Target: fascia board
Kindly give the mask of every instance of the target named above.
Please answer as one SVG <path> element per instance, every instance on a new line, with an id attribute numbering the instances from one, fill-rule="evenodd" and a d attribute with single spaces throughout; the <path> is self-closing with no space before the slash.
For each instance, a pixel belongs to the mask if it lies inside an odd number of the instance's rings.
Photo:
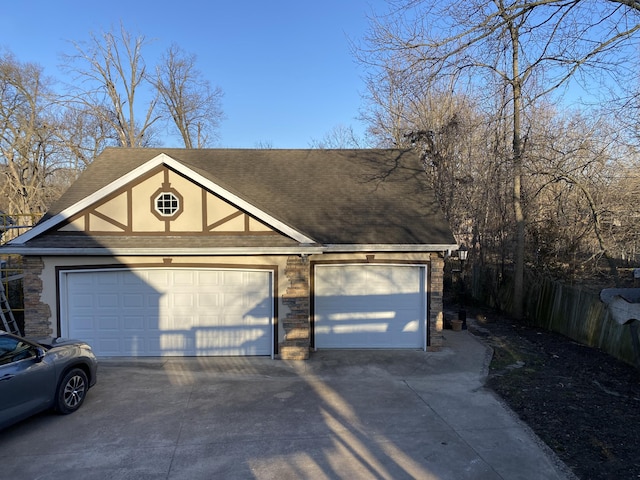
<path id="1" fill-rule="evenodd" d="M 457 244 L 445 245 L 340 245 L 327 246 L 303 245 L 292 247 L 264 247 L 260 248 L 246 247 L 196 248 L 111 248 L 89 247 L 85 248 L 61 247 L 24 247 L 17 245 L 6 244 L 0 247 L 0 254 L 36 255 L 49 256 L 66 256 L 70 255 L 83 256 L 178 256 L 211 255 L 312 255 L 335 253 L 376 253 L 383 252 L 408 253 L 455 251 L 459 248 Z"/>
<path id="2" fill-rule="evenodd" d="M 191 179 L 259 219 L 263 222 L 287 235 L 302 244 L 312 244 L 317 242 L 257 208 L 234 194 L 223 188 L 167 155 L 162 153 L 140 166 L 132 170 L 115 181 L 109 184 L 28 231 L 7 243 L 7 245 L 21 245 L 50 229 L 122 187 L 144 174 L 160 165 L 164 164 Z"/>
<path id="3" fill-rule="evenodd" d="M 312 255 L 324 253 L 324 249 L 320 247 L 267 247 L 261 248 L 239 247 L 209 248 L 104 248 L 97 247 L 81 248 L 47 248 L 11 246 L 7 244 L 0 248 L 0 254 L 14 254 L 26 256 L 32 255 L 45 256 L 154 256 L 226 256 L 235 255 L 239 256 L 260 255 Z"/>
<path id="4" fill-rule="evenodd" d="M 338 253 L 361 252 L 432 252 L 453 251 L 458 250 L 458 244 L 332 244 L 324 246 L 324 253 Z"/>

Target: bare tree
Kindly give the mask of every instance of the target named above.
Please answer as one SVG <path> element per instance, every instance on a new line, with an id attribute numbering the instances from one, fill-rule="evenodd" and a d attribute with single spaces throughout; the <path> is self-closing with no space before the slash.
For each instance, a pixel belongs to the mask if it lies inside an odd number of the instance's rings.
<path id="1" fill-rule="evenodd" d="M 358 136 L 351 126 L 341 125 L 337 125 L 329 131 L 320 139 L 312 139 L 310 145 L 311 148 L 318 149 L 344 149 L 363 148 L 366 142 Z"/>
<path id="2" fill-rule="evenodd" d="M 620 73 L 623 62 L 617 54 L 628 42 L 639 26 L 626 7 L 637 8 L 636 2 L 611 2 L 605 5 L 577 0 L 562 2 L 547 0 L 475 0 L 464 2 L 406 0 L 391 2 L 393 9 L 390 14 L 373 18 L 371 32 L 364 47 L 359 50 L 359 57 L 372 70 L 371 83 L 393 78 L 395 91 L 402 90 L 406 83 L 419 85 L 423 93 L 447 83 L 458 92 L 465 89 L 486 94 L 485 107 L 489 107 L 492 98 L 503 98 L 504 103 L 493 111 L 505 115 L 503 124 L 510 133 L 510 149 L 506 150 L 511 184 L 511 205 L 513 218 L 514 258 L 514 314 L 522 317 L 526 227 L 527 215 L 523 196 L 526 189 L 524 171 L 527 149 L 526 115 L 530 108 L 546 95 L 573 78 L 577 71 L 586 72 L 585 67 L 597 67 L 608 75 Z M 385 105 L 386 98 L 378 98 L 379 105 Z M 631 23 L 618 23 L 622 19 Z"/>
<path id="3" fill-rule="evenodd" d="M 369 106 L 361 112 L 361 119 L 368 124 L 368 132 L 371 137 L 376 139 L 377 147 L 387 147 L 407 148 L 411 146 L 411 142 L 406 135 L 409 131 L 421 129 L 420 127 L 412 125 L 409 119 L 411 109 L 412 99 L 418 102 L 422 100 L 421 94 L 413 90 L 413 83 L 404 78 L 401 65 L 395 67 L 382 65 L 379 72 L 366 78 L 367 90 L 366 100 Z M 393 58 L 388 61 L 393 62 Z"/>
<path id="4" fill-rule="evenodd" d="M 55 172 L 66 166 L 59 141 L 59 125 L 56 116 L 56 101 L 41 67 L 35 64 L 18 62 L 12 54 L 5 54 L 0 59 L 0 170 L 2 177 L 0 188 L 3 199 L 2 210 L 8 213 L 41 215 L 45 211 L 48 205 L 58 192 L 50 181 Z"/>
<path id="5" fill-rule="evenodd" d="M 580 269 L 578 263 L 585 265 L 592 259 L 605 258 L 612 279 L 618 284 L 619 278 L 612 252 L 616 248 L 606 229 L 607 217 L 621 205 L 614 192 L 621 187 L 621 183 L 611 184 L 612 174 L 623 166 L 623 160 L 615 154 L 615 132 L 612 125 L 604 118 L 588 118 L 577 112 L 563 117 L 553 114 L 549 106 L 546 112 L 539 109 L 536 116 L 539 120 L 536 129 L 531 131 L 528 174 L 532 176 L 532 189 L 527 197 L 531 212 L 529 228 L 537 255 L 536 261 L 549 268 L 560 261 L 569 265 L 572 276 Z M 584 258 L 587 253 L 591 258 Z"/>
<path id="6" fill-rule="evenodd" d="M 259 149 L 267 149 L 265 150 L 271 149 L 275 149 L 273 142 L 270 140 L 262 140 L 255 142 L 254 148 Z"/>
<path id="7" fill-rule="evenodd" d="M 143 36 L 133 38 L 122 25 L 118 33 L 109 32 L 91 36 L 89 43 L 74 43 L 76 54 L 66 56 L 66 70 L 72 74 L 73 82 L 64 96 L 53 90 L 53 80 L 46 78 L 38 65 L 18 62 L 12 54 L 0 54 L 0 191 L 2 198 L 0 209 L 14 215 L 42 214 L 49 206 L 70 184 L 84 167 L 107 146 L 143 147 L 153 145 L 156 129 L 162 120 L 175 123 L 189 148 L 202 147 L 213 137 L 222 117 L 220 89 L 212 89 L 195 68 L 195 57 L 186 55 L 176 47 L 169 48 L 164 64 L 153 70 L 153 76 L 148 72 L 143 54 L 147 42 Z"/>
<path id="8" fill-rule="evenodd" d="M 100 119 L 108 117 L 106 113 L 96 115 L 96 111 L 100 109 L 100 106 L 90 107 L 73 102 L 69 104 L 65 104 L 65 108 L 61 118 L 61 142 L 68 152 L 68 156 L 71 163 L 70 167 L 78 174 L 92 162 L 95 157 L 108 145 L 118 145 L 117 139 L 109 125 Z"/>
<path id="9" fill-rule="evenodd" d="M 100 36 L 92 34 L 89 43 L 73 43 L 77 54 L 65 56 L 67 70 L 74 75 L 73 98 L 80 106 L 78 110 L 90 111 L 98 120 L 112 130 L 119 146 L 128 147 L 143 147 L 153 144 L 153 126 L 159 119 L 156 110 L 157 96 L 147 70 L 142 49 L 148 44 L 144 36 L 134 37 L 121 25 L 118 33 L 105 32 Z M 139 117 L 139 107 L 137 99 L 144 95 L 146 106 L 144 113 Z"/>
<path id="10" fill-rule="evenodd" d="M 159 104 L 160 110 L 171 122 L 172 127 L 178 132 L 183 141 L 186 148 L 202 148 L 210 145 L 213 140 L 217 138 L 216 132 L 224 115 L 221 107 L 222 91 L 219 87 L 213 88 L 210 84 L 195 67 L 195 56 L 187 54 L 175 44 L 168 49 L 157 69 L 155 85 L 159 94 Z"/>

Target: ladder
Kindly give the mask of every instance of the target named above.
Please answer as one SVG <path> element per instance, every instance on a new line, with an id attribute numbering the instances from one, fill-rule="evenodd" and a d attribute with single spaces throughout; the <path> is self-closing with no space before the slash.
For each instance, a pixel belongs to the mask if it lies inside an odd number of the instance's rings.
<path id="1" fill-rule="evenodd" d="M 4 286 L 0 289 L 0 317 L 2 321 L 2 326 L 5 331 L 11 333 L 18 335 L 21 334 L 8 301 L 5 293 Z"/>

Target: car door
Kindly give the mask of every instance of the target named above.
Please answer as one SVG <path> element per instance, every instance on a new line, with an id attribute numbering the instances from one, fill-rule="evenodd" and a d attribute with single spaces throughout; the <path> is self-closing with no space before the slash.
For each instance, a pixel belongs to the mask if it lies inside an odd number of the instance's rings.
<path id="1" fill-rule="evenodd" d="M 50 406 L 55 394 L 55 373 L 53 365 L 39 355 L 37 346 L 7 335 L 0 335 L 0 428 L 45 409 Z"/>

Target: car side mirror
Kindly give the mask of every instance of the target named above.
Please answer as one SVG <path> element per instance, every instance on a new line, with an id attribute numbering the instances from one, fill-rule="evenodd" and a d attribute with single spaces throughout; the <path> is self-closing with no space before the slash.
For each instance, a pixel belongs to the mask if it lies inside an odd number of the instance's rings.
<path id="1" fill-rule="evenodd" d="M 43 359 L 46 353 L 46 351 L 45 349 L 41 347 L 37 347 L 36 349 L 36 353 L 35 358 L 36 358 L 36 362 L 41 362 Z"/>

